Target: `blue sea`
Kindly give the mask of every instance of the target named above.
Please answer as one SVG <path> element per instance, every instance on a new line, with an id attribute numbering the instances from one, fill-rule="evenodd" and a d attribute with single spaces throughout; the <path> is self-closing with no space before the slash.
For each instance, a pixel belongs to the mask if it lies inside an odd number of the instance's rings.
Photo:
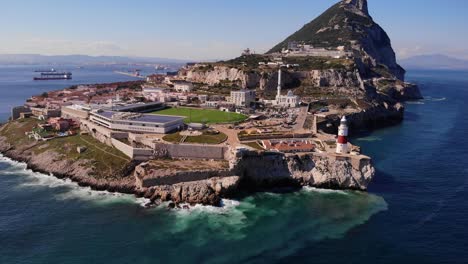
<path id="1" fill-rule="evenodd" d="M 99 66 L 91 65 L 79 67 L 75 66 L 67 65 L 0 65 L 0 122 L 7 120 L 10 115 L 10 111 L 13 106 L 22 105 L 27 99 L 33 95 L 39 95 L 44 92 L 53 90 L 62 89 L 73 85 L 101 83 L 124 81 L 141 80 L 141 79 L 130 76 L 115 73 L 115 71 L 121 71 L 125 72 L 140 69 L 142 75 L 150 74 L 155 72 L 154 68 L 141 66 L 121 65 Z M 33 81 L 33 77 L 41 75 L 34 70 L 45 70 L 53 68 L 57 71 L 68 71 L 72 72 L 72 80 L 66 80 Z"/>
<path id="2" fill-rule="evenodd" d="M 434 71 L 409 71 L 408 79 L 419 84 L 426 99 L 407 103 L 405 121 L 399 125 L 365 134 L 353 139 L 354 143 L 360 145 L 365 153 L 373 157 L 377 174 L 367 193 L 348 191 L 332 191 L 306 188 L 299 192 L 285 194 L 261 193 L 239 200 L 223 200 L 224 207 L 195 206 L 188 210 L 168 210 L 163 206 L 146 210 L 142 205 L 145 201 L 132 196 L 93 191 L 70 182 L 26 170 L 24 165 L 4 158 L 0 158 L 0 263 L 252 263 L 468 263 L 468 106 L 468 74 L 464 72 Z M 5 79 L 3 67 L 0 74 L 1 105 L 3 112 L 7 103 L 19 101 L 35 93 L 60 87 L 65 84 L 31 84 L 28 80 L 11 87 L 16 81 L 15 76 L 25 76 L 23 69 L 8 68 L 11 79 Z M 104 70 L 94 73 L 88 73 L 76 82 L 91 82 L 121 80 L 128 77 L 114 75 Z"/>

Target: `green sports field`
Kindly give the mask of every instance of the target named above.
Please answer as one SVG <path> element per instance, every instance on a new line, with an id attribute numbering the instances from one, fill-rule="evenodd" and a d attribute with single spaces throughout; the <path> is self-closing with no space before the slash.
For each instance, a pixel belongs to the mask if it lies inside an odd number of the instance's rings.
<path id="1" fill-rule="evenodd" d="M 177 108 L 169 108 L 158 111 L 152 113 L 155 114 L 168 115 L 179 116 L 185 116 L 185 123 L 206 123 L 210 124 L 221 123 L 231 123 L 246 120 L 247 116 L 241 114 L 229 112 L 225 112 L 217 110 L 205 109 L 189 108 L 179 107 Z"/>

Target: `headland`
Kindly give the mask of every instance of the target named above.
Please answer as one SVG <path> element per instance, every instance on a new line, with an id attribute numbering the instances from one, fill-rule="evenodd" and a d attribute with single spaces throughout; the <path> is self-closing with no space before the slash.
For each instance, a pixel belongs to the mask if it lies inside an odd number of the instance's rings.
<path id="1" fill-rule="evenodd" d="M 361 153 L 361 149 L 348 141 L 348 133 L 400 123 L 404 116 L 403 100 L 421 99 L 418 87 L 404 81 L 405 71 L 397 63 L 388 36 L 370 17 L 365 0 L 343 0 L 263 55 L 254 54 L 247 48 L 240 57 L 226 61 L 189 63 L 175 74 L 158 74 L 147 76 L 146 81 L 76 86 L 31 97 L 25 104 L 12 109 L 11 121 L 0 128 L 0 152 L 7 157 L 24 162 L 33 170 L 71 179 L 83 186 L 90 186 L 94 189 L 128 193 L 148 198 L 153 202 L 172 201 L 174 205 L 182 203 L 219 205 L 221 198 L 235 196 L 242 192 L 269 190 L 280 187 L 297 188 L 308 185 L 319 188 L 366 190 L 375 173 L 370 157 Z"/>

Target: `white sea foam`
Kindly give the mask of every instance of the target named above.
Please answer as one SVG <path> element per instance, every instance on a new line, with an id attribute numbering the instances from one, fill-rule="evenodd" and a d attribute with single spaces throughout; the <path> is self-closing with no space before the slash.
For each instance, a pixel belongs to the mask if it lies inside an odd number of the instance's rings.
<path id="1" fill-rule="evenodd" d="M 444 101 L 448 99 L 444 97 L 442 98 L 432 98 L 431 101 L 435 102 Z"/>
<path id="2" fill-rule="evenodd" d="M 4 156 L 0 156 L 0 162 L 10 164 L 9 168 L 5 169 L 1 173 L 5 175 L 17 175 L 26 179 L 23 183 L 19 184 L 17 188 L 23 188 L 44 187 L 54 189 L 60 188 L 61 189 L 51 194 L 58 200 L 64 200 L 77 199 L 95 202 L 99 204 L 104 204 L 124 202 L 133 202 L 143 206 L 149 202 L 149 199 L 141 198 L 137 198 L 132 195 L 119 193 L 114 193 L 106 191 L 99 191 L 93 190 L 89 187 L 82 187 L 69 179 L 61 179 L 57 178 L 51 174 L 46 174 L 35 172 L 27 168 L 26 164 L 12 160 Z"/>
<path id="3" fill-rule="evenodd" d="M 407 101 L 406 104 L 420 105 L 424 105 L 426 103 L 422 101 Z"/>
<path id="4" fill-rule="evenodd" d="M 323 189 L 312 187 L 307 186 L 303 187 L 303 190 L 309 192 L 313 192 L 325 194 L 338 194 L 347 195 L 349 194 L 348 191 L 336 190 L 327 189 Z"/>
<path id="5" fill-rule="evenodd" d="M 382 138 L 374 136 L 370 136 L 368 137 L 358 138 L 357 141 L 367 141 L 371 142 L 376 141 L 382 141 Z"/>
<path id="6" fill-rule="evenodd" d="M 223 214 L 227 213 L 240 205 L 240 202 L 235 200 L 226 199 L 222 199 L 219 207 L 214 206 L 197 204 L 195 205 L 191 205 L 184 203 L 180 204 L 180 208 L 173 209 L 177 212 L 183 214 L 191 213 L 196 212 L 203 212 L 217 214 Z M 169 203 L 165 203 L 161 205 L 167 207 Z"/>

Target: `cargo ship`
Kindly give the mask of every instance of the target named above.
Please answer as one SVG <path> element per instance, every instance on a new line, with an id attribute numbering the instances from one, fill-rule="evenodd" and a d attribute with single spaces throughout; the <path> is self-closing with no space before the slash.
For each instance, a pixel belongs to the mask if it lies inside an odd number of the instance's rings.
<path id="1" fill-rule="evenodd" d="M 34 77 L 33 80 L 68 80 L 72 79 L 72 73 L 70 72 L 55 72 L 48 71 L 50 72 L 42 72 L 40 76 L 38 77 Z"/>

